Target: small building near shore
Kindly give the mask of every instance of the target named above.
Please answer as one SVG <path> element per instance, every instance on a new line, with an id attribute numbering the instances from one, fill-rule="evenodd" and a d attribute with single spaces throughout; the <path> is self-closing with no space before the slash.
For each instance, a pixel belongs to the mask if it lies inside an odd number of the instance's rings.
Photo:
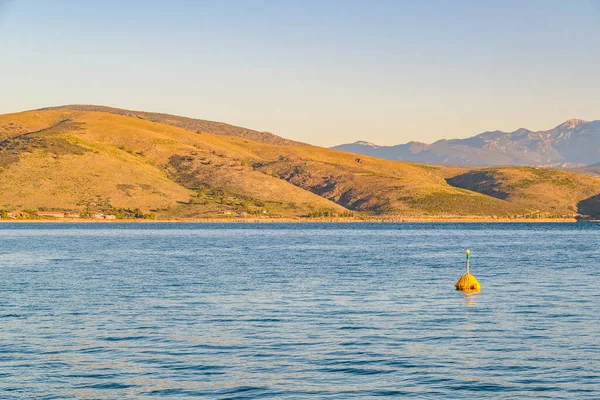
<path id="1" fill-rule="evenodd" d="M 16 211 L 10 212 L 7 213 L 7 218 L 12 219 L 26 219 L 31 217 L 32 216 L 28 213 L 23 211 L 17 210 Z"/>

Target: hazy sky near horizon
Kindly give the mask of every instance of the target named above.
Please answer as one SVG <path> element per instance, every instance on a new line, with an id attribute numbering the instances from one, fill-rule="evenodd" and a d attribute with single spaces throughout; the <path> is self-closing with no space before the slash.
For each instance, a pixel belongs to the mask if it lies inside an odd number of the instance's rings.
<path id="1" fill-rule="evenodd" d="M 600 119 L 600 2 L 596 0 L 567 1 L 383 1 L 305 1 L 191 1 L 113 0 L 91 1 L 63 0 L 0 0 L 0 113 L 73 103 L 97 104 L 148 111 L 157 111 L 236 124 L 323 146 L 365 140 L 388 145 L 415 140 L 429 142 L 442 138 L 466 137 L 488 130 L 549 129 L 569 118 Z"/>

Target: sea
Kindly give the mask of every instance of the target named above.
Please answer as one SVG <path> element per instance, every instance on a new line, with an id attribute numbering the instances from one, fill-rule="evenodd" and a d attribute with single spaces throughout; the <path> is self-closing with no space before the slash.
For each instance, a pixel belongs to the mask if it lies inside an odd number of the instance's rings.
<path id="1" fill-rule="evenodd" d="M 231 223 L 217 224 L 167 223 L 119 224 L 1 223 L 0 228 L 0 399 L 362 399 L 399 397 L 421 399 L 600 399 L 600 225 L 592 223 L 373 223 Z M 482 292 L 467 297 L 453 286 L 465 271 L 465 249 L 472 250 L 471 272 L 481 282 Z"/>

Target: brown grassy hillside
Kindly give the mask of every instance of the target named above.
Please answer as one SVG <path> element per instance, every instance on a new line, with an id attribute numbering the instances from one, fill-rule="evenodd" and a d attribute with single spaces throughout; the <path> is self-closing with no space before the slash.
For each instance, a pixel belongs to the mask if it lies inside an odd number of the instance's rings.
<path id="1" fill-rule="evenodd" d="M 209 134 L 203 134 L 134 118 L 94 112 L 47 110 L 0 116 L 0 127 L 19 127 L 0 131 L 3 141 L 0 145 L 0 163 L 3 167 L 0 189 L 0 204 L 5 208 L 80 210 L 82 204 L 93 198 L 108 199 L 113 208 L 139 208 L 165 215 L 194 217 L 215 216 L 230 212 L 234 215 L 245 213 L 291 216 L 324 210 L 335 212 L 345 211 L 342 207 L 279 179 L 254 171 L 250 163 L 241 161 L 254 156 L 243 147 L 245 140 Z M 181 162 L 182 157 L 186 159 L 194 158 L 197 162 L 194 167 Z M 197 177 L 190 181 L 189 174 Z"/>
<path id="2" fill-rule="evenodd" d="M 448 184 L 445 178 L 466 173 L 465 171 L 384 160 L 292 142 L 280 142 L 269 135 L 251 140 L 246 130 L 211 133 L 160 122 L 150 120 L 150 114 L 128 116 L 126 111 L 99 108 L 108 112 L 56 108 L 0 116 L 0 209 L 57 210 L 90 213 L 97 211 L 116 213 L 139 209 L 144 213 L 154 213 L 160 218 L 205 218 L 245 216 L 259 216 L 263 218 L 326 215 L 383 216 L 388 217 L 525 215 L 538 208 L 539 202 L 527 202 L 516 196 L 500 196 L 475 185 L 462 185 L 458 176 Z M 583 193 L 597 194 L 592 178 L 572 174 L 578 177 L 573 184 Z M 554 214 L 563 213 L 562 204 L 545 209 Z M 542 197 L 531 184 L 525 192 Z M 578 195 L 568 201 L 578 201 Z"/>
<path id="3" fill-rule="evenodd" d="M 531 210 L 545 214 L 564 216 L 580 214 L 598 217 L 600 209 L 596 204 L 596 199 L 600 193 L 600 178 L 587 176 L 563 170 L 527 167 L 508 167 L 496 168 L 492 167 L 459 172 L 447 180 L 451 185 L 474 191 L 524 206 Z"/>
<path id="4" fill-rule="evenodd" d="M 349 153 L 316 151 L 312 154 L 299 154 L 298 149 L 285 150 L 279 158 L 259 163 L 256 167 L 270 175 L 274 175 L 350 209 L 377 214 L 418 216 L 431 215 L 487 215 L 498 214 L 505 215 L 523 212 L 523 208 L 506 202 L 465 190 L 457 189 L 446 184 L 436 169 L 422 166 L 388 161 L 367 157 L 357 158 Z"/>
<path id="5" fill-rule="evenodd" d="M 160 113 L 127 110 L 103 106 L 87 105 L 64 105 L 66 106 L 51 107 L 42 110 L 88 111 L 89 112 L 103 112 L 118 115 L 127 116 L 182 128 L 189 130 L 216 134 L 218 135 L 240 137 L 258 142 L 279 145 L 294 145 L 299 143 L 281 137 L 268 132 L 262 132 L 219 122 L 196 119 Z"/>

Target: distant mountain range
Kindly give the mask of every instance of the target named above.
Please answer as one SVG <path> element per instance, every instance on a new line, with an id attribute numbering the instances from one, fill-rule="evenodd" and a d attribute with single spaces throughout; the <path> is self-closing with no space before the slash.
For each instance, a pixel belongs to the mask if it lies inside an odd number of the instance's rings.
<path id="1" fill-rule="evenodd" d="M 392 146 L 382 146 L 362 141 L 332 147 L 335 149 L 392 160 L 439 163 L 536 166 L 553 167 L 579 167 L 595 164 L 600 166 L 600 121 L 587 121 L 572 119 L 550 130 L 535 132 L 522 128 L 510 133 L 499 131 L 485 132 L 467 139 L 440 140 L 431 144 L 414 142 Z"/>

